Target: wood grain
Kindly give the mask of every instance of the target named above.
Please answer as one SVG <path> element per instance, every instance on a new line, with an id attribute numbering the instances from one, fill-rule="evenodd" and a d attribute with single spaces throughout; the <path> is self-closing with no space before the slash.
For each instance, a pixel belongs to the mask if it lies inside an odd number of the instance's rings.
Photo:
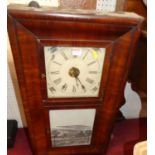
<path id="1" fill-rule="evenodd" d="M 119 16 L 110 16 L 91 14 L 65 13 L 53 12 L 50 10 L 43 9 L 40 11 L 36 11 L 29 8 L 23 10 L 21 6 L 13 6 L 8 7 L 8 31 L 16 70 L 21 93 L 23 102 L 24 109 L 28 125 L 29 133 L 34 154 L 39 155 L 47 154 L 50 155 L 100 155 L 106 152 L 106 151 L 112 128 L 116 116 L 121 105 L 122 98 L 124 94 L 124 89 L 130 67 L 134 56 L 137 43 L 140 34 L 140 30 L 143 19 L 141 18 L 127 18 Z M 104 63 L 104 71 L 102 71 L 102 79 L 100 89 L 100 95 L 96 98 L 67 98 L 49 99 L 47 98 L 46 83 L 46 79 L 42 79 L 41 75 L 45 73 L 44 59 L 43 52 L 43 47 L 48 45 L 84 47 L 88 46 L 95 47 L 102 47 L 107 49 L 106 54 L 106 59 Z M 88 109 L 92 107 L 96 109 L 95 125 L 94 126 L 93 137 L 91 145 L 85 146 L 79 146 L 56 148 L 51 148 L 50 136 L 51 136 L 49 124 L 49 110 L 54 109 Z"/>
<path id="2" fill-rule="evenodd" d="M 139 13 L 137 14 L 144 16 L 142 17 L 147 17 L 147 11 L 146 7 L 142 1 L 143 0 L 126 0 L 124 7 L 125 12 L 126 11 L 133 12 Z"/>
<path id="3" fill-rule="evenodd" d="M 143 24 L 143 30 L 141 34 L 136 53 L 128 78 L 132 86 L 132 89 L 137 92 L 140 97 L 142 105 L 141 111 L 140 113 L 140 117 L 146 117 L 147 115 L 147 9 L 142 0 L 127 0 L 125 4 L 125 11 L 130 11 L 135 12 L 145 17 L 145 21 Z"/>

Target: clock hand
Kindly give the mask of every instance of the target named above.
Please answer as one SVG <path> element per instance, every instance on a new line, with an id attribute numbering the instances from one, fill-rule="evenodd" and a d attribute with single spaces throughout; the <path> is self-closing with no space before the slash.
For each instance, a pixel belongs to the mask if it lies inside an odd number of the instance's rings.
<path id="1" fill-rule="evenodd" d="M 82 83 L 78 77 L 80 73 L 80 70 L 78 68 L 74 67 L 72 67 L 69 71 L 69 75 L 74 78 L 75 78 L 76 82 L 77 87 L 78 86 L 78 82 L 79 82 L 81 86 L 84 91 L 85 92 L 86 92 L 86 88 L 85 87 Z"/>
<path id="2" fill-rule="evenodd" d="M 75 77 L 78 82 L 79 80 L 79 82 L 81 86 L 84 91 L 85 92 L 86 92 L 86 88 L 85 87 L 82 83 L 78 77 Z"/>

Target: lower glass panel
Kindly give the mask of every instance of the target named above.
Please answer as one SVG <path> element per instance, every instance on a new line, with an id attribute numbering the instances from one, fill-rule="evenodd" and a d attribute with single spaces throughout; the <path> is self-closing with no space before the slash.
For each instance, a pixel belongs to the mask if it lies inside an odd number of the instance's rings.
<path id="1" fill-rule="evenodd" d="M 51 135 L 52 147 L 56 147 L 73 146 L 86 145 L 90 145 L 91 143 L 93 129 L 96 110 L 97 109 L 79 109 L 75 110 L 51 110 L 49 111 L 50 123 Z"/>

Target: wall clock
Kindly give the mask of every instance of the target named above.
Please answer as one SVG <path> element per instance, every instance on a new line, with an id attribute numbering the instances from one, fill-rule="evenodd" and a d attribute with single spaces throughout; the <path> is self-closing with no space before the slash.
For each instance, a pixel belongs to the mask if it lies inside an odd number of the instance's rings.
<path id="1" fill-rule="evenodd" d="M 131 64 L 134 54 L 134 50 L 139 37 L 143 18 L 133 13 L 106 13 L 91 11 L 57 9 L 53 8 L 39 8 L 29 7 L 22 5 L 10 5 L 8 8 L 8 31 L 21 92 L 25 114 L 26 115 L 30 139 L 34 154 L 39 155 L 96 155 L 105 154 L 114 120 L 117 113 L 120 107 L 129 68 Z"/>

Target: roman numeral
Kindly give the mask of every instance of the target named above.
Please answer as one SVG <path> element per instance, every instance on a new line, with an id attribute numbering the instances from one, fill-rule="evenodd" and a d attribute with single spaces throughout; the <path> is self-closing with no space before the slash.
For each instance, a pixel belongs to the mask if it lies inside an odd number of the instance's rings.
<path id="1" fill-rule="evenodd" d="M 86 89 L 84 85 L 81 86 L 85 94 L 86 90 Z"/>
<path id="2" fill-rule="evenodd" d="M 83 58 L 83 60 L 87 57 L 88 53 L 87 51 Z"/>
<path id="3" fill-rule="evenodd" d="M 89 71 L 89 74 L 97 74 L 99 72 L 97 71 Z"/>
<path id="4" fill-rule="evenodd" d="M 53 81 L 56 85 L 57 85 L 61 83 L 62 79 L 60 78 L 56 79 Z"/>
<path id="5" fill-rule="evenodd" d="M 51 61 L 54 63 L 60 66 L 63 64 L 60 64 L 60 63 L 56 61 Z"/>
<path id="6" fill-rule="evenodd" d="M 98 90 L 98 87 L 94 87 L 92 90 L 93 92 L 94 90 L 94 92 Z"/>
<path id="7" fill-rule="evenodd" d="M 93 84 L 94 80 L 93 80 L 89 78 L 87 78 L 86 81 L 87 82 L 90 84 Z"/>
<path id="8" fill-rule="evenodd" d="M 52 71 L 54 72 L 49 72 L 52 74 L 60 74 L 60 71 Z"/>
<path id="9" fill-rule="evenodd" d="M 55 58 L 55 55 L 52 55 L 51 60 L 52 62 Z"/>
<path id="10" fill-rule="evenodd" d="M 62 89 L 61 87 L 62 91 L 66 91 L 68 86 L 67 86 L 66 82 L 62 87 Z"/>
<path id="11" fill-rule="evenodd" d="M 87 65 L 89 66 L 94 64 L 95 63 L 97 62 L 95 61 L 93 61 L 88 64 Z"/>
<path id="12" fill-rule="evenodd" d="M 54 87 L 50 87 L 49 90 L 53 93 L 56 91 Z"/>
<path id="13" fill-rule="evenodd" d="M 61 52 L 62 57 L 66 60 L 68 60 L 68 58 L 64 52 Z"/>
<path id="14" fill-rule="evenodd" d="M 52 53 L 54 53 L 57 49 L 57 47 L 50 47 L 48 50 Z"/>

